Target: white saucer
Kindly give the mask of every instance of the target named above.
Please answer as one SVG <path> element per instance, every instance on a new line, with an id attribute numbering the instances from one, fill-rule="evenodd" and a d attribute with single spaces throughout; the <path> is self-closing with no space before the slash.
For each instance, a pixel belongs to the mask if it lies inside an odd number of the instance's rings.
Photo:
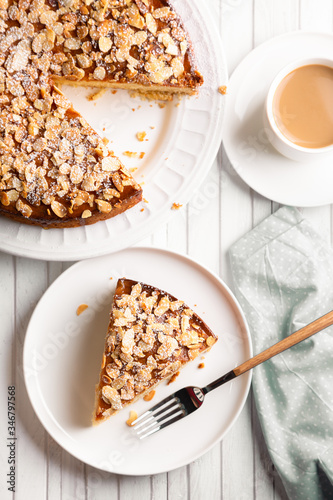
<path id="1" fill-rule="evenodd" d="M 263 120 L 265 98 L 269 87 L 276 74 L 289 63 L 303 57 L 316 57 L 331 58 L 333 51 L 333 35 L 298 31 L 274 38 L 256 48 L 241 62 L 232 75 L 228 87 L 228 97 L 226 105 L 223 135 L 225 149 L 231 163 L 238 174 L 250 187 L 267 198 L 285 205 L 307 207 L 333 203 L 333 158 L 312 162 L 308 164 L 298 162 L 288 159 L 277 152 L 269 142 Z"/>
<path id="2" fill-rule="evenodd" d="M 117 278 L 124 276 L 154 285 L 183 300 L 199 314 L 219 337 L 218 343 L 205 356 L 204 369 L 197 369 L 202 357 L 184 368 L 172 384 L 161 383 L 152 402 L 138 401 L 132 407 L 139 415 L 151 406 L 182 387 L 189 385 L 205 386 L 252 356 L 251 340 L 245 317 L 232 293 L 219 277 L 186 256 L 160 249 L 134 247 L 114 254 L 82 261 L 72 266 L 59 277 L 43 295 L 32 316 L 26 333 L 24 349 L 24 375 L 29 396 L 34 409 L 44 427 L 63 448 L 82 461 L 100 469 L 122 474 L 139 475 L 155 474 L 180 467 L 196 459 L 221 440 L 240 414 L 248 394 L 251 380 L 251 371 L 210 393 L 199 410 L 185 419 L 142 441 L 135 437 L 126 423 L 130 410 L 124 410 L 99 426 L 93 427 L 90 420 L 94 403 L 94 386 L 97 382 L 112 297 L 115 289 Z M 76 316 L 76 309 L 83 302 L 89 306 L 80 316 Z"/>

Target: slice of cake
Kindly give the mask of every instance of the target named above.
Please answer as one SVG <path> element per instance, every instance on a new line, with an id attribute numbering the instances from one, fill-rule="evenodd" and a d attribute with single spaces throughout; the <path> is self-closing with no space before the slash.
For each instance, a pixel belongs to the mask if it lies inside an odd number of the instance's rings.
<path id="1" fill-rule="evenodd" d="M 49 227 L 70 227 L 87 224 L 112 217 L 135 205 L 142 197 L 141 189 L 119 160 L 105 146 L 98 135 L 73 108 L 71 104 L 54 85 L 54 81 L 78 85 L 119 88 L 148 93 L 156 97 L 169 93 L 193 94 L 202 83 L 202 78 L 196 69 L 191 44 L 179 18 L 167 0 L 0 0 L 0 214 L 22 222 Z"/>
<path id="2" fill-rule="evenodd" d="M 49 70 L 57 81 L 81 85 L 130 89 L 145 92 L 183 93 L 190 94 L 195 93 L 204 80 L 197 70 L 190 40 L 179 17 L 168 0 L 66 0 L 55 9 L 46 4 L 43 16 L 39 18 L 44 26 L 38 35 L 41 40 L 48 40 L 50 29 L 54 34 L 54 45 Z"/>
<path id="3" fill-rule="evenodd" d="M 72 107 L 70 101 L 55 87 L 47 79 L 35 78 L 32 70 L 32 76 L 25 75 L 21 83 L 14 80 L 16 98 L 8 92 L 1 95 L 0 124 L 2 135 L 0 143 L 0 214 L 4 215 L 18 221 L 49 228 L 73 227 L 92 223 L 112 217 L 128 209 L 140 201 L 142 197 L 142 189 L 118 159 L 108 150 L 100 137 Z"/>
<path id="4" fill-rule="evenodd" d="M 106 337 L 99 382 L 96 388 L 96 397 L 93 424 L 101 423 L 112 415 L 152 391 L 155 386 L 175 374 L 185 365 L 207 350 L 217 341 L 217 337 L 196 313 L 191 310 L 186 304 L 167 293 L 152 286 L 127 279 L 119 279 L 117 285 L 112 306 L 109 325 Z"/>

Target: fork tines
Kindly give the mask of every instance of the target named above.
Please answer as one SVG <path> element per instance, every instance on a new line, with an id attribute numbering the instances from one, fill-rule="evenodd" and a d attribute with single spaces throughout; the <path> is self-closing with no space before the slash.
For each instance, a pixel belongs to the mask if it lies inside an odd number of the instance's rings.
<path id="1" fill-rule="evenodd" d="M 186 415 L 186 411 L 184 407 L 180 402 L 179 398 L 174 395 L 171 395 L 160 402 L 137 418 L 137 419 L 132 422 L 132 427 L 134 427 L 138 437 L 142 439 L 156 432 L 182 418 Z"/>

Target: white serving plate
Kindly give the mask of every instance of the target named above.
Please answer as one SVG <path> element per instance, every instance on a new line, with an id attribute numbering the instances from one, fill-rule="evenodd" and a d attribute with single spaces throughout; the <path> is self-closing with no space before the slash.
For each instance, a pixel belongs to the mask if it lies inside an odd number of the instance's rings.
<path id="1" fill-rule="evenodd" d="M 196 262 L 184 256 L 164 250 L 136 247 L 105 256 L 79 262 L 68 269 L 47 290 L 34 311 L 27 330 L 24 348 L 24 375 L 27 389 L 32 405 L 42 424 L 59 445 L 80 460 L 99 469 L 121 474 L 138 475 L 156 474 L 180 467 L 198 458 L 221 440 L 240 414 L 249 391 L 251 376 L 250 372 L 209 393 L 202 407 L 191 415 L 141 442 L 125 422 L 129 415 L 129 409 L 125 409 L 98 426 L 92 428 L 91 419 L 94 402 L 94 388 L 97 383 L 113 292 L 119 277 L 127 277 L 156 286 L 183 300 L 199 314 L 219 337 L 218 341 L 205 356 L 204 369 L 198 369 L 201 356 L 183 369 L 175 382 L 169 385 L 165 383 L 160 384 L 151 403 L 141 400 L 129 407 L 139 414 L 168 395 L 187 385 L 206 385 L 252 356 L 251 340 L 245 318 L 234 296 L 220 278 Z M 80 316 L 76 316 L 76 309 L 82 302 L 90 306 Z"/>
<path id="2" fill-rule="evenodd" d="M 193 43 L 199 69 L 205 81 L 197 96 L 168 103 L 161 109 L 158 104 L 131 98 L 127 91 L 107 92 L 93 103 L 85 98 L 93 90 L 64 86 L 63 91 L 72 101 L 75 107 L 100 134 L 110 140 L 109 146 L 122 160 L 129 169 L 138 168 L 133 175 L 143 187 L 145 201 L 113 219 L 85 227 L 47 230 L 12 221 L 0 216 L 0 250 L 27 257 L 49 260 L 79 260 L 117 251 L 135 244 L 172 216 L 171 206 L 174 202 L 182 204 L 186 203 L 207 174 L 216 155 L 222 138 L 222 121 L 225 99 L 217 90 L 219 86 L 227 84 L 227 69 L 220 38 L 208 7 L 200 0 L 175 0 L 174 4 L 181 17 Z M 123 151 L 145 152 L 144 159 L 133 159 L 122 155 Z M 139 142 L 135 134 L 142 131 L 147 133 L 147 141 Z"/>

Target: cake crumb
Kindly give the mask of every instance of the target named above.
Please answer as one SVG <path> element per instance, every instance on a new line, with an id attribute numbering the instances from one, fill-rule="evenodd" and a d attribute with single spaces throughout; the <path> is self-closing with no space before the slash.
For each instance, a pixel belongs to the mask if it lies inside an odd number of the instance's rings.
<path id="1" fill-rule="evenodd" d="M 137 167 L 134 167 L 129 169 L 131 173 L 134 173 L 137 169 Z"/>
<path id="2" fill-rule="evenodd" d="M 143 200 L 145 203 L 149 203 L 147 199 L 143 198 Z"/>
<path id="3" fill-rule="evenodd" d="M 174 382 L 178 376 L 180 372 L 179 371 L 175 373 L 174 373 L 169 380 L 167 384 L 168 385 Z"/>
<path id="4" fill-rule="evenodd" d="M 143 159 L 145 155 L 145 152 L 141 152 L 139 156 L 139 159 Z"/>
<path id="5" fill-rule="evenodd" d="M 177 203 L 176 203 L 174 202 L 171 208 L 173 210 L 178 210 L 184 205 Z"/>
<path id="6" fill-rule="evenodd" d="M 106 147 L 108 145 L 109 141 L 109 139 L 105 137 L 103 137 L 102 140 L 103 143 Z"/>
<path id="7" fill-rule="evenodd" d="M 151 129 L 155 129 L 155 126 L 150 126 Z"/>
<path id="8" fill-rule="evenodd" d="M 142 398 L 146 401 L 151 401 L 155 395 L 156 391 L 154 390 L 151 391 Z"/>
<path id="9" fill-rule="evenodd" d="M 88 95 L 87 98 L 90 101 L 94 101 L 100 98 L 106 91 L 106 89 L 101 89 L 96 92 L 94 92 Z"/>
<path id="10" fill-rule="evenodd" d="M 139 155 L 138 154 L 137 152 L 126 151 L 125 150 L 122 154 L 128 157 L 135 158 Z"/>
<path id="11" fill-rule="evenodd" d="M 138 416 L 136 412 L 132 410 L 131 410 L 129 414 L 129 417 L 127 421 L 126 419 L 126 423 L 128 426 L 132 426 L 132 423 L 136 420 Z"/>
<path id="12" fill-rule="evenodd" d="M 79 306 L 78 307 L 76 311 L 77 316 L 78 316 L 88 308 L 88 305 L 86 304 L 82 304 Z"/>
<path id="13" fill-rule="evenodd" d="M 136 136 L 137 138 L 140 142 L 144 141 L 144 140 L 146 136 L 147 135 L 145 131 L 141 131 L 143 132 L 137 132 Z"/>
<path id="14" fill-rule="evenodd" d="M 111 92 L 112 94 L 116 94 L 117 92 L 117 90 L 112 90 Z"/>
<path id="15" fill-rule="evenodd" d="M 203 369 L 205 366 L 205 364 L 204 363 L 200 363 L 198 366 L 199 369 Z"/>
<path id="16" fill-rule="evenodd" d="M 225 85 L 220 85 L 222 86 L 218 87 L 218 92 L 223 95 L 225 95 L 227 92 L 227 86 Z"/>
<path id="17" fill-rule="evenodd" d="M 159 108 L 163 109 L 164 107 L 165 109 L 165 104 L 163 103 L 158 103 Z"/>
<path id="18" fill-rule="evenodd" d="M 144 208 L 140 208 L 142 209 L 139 211 L 143 212 L 144 210 Z"/>

